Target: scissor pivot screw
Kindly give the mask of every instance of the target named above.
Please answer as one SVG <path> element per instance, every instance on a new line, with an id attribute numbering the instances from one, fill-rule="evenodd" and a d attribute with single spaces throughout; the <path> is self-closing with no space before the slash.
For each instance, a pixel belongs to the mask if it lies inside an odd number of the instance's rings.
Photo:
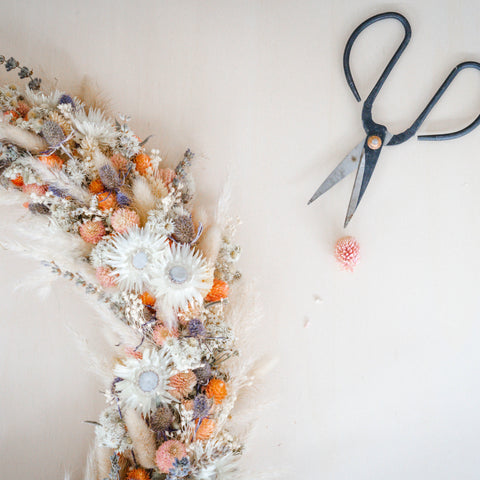
<path id="1" fill-rule="evenodd" d="M 371 135 L 373 136 L 369 136 L 367 140 L 367 144 L 370 149 L 375 150 L 381 147 L 382 143 L 382 141 L 380 137 L 375 135 Z"/>

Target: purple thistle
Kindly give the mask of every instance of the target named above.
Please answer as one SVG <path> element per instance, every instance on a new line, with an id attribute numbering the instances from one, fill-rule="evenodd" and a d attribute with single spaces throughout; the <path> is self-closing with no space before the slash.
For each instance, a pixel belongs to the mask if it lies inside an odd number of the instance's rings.
<path id="1" fill-rule="evenodd" d="M 71 105 L 74 110 L 76 106 L 74 101 L 71 96 L 67 95 L 68 94 L 63 94 L 60 98 L 58 103 L 59 105 L 64 104 L 69 104 Z"/>
<path id="2" fill-rule="evenodd" d="M 117 201 L 120 206 L 125 207 L 130 205 L 131 204 L 131 200 L 128 196 L 123 193 L 119 191 L 117 191 Z"/>
<path id="3" fill-rule="evenodd" d="M 207 417 L 211 407 L 212 403 L 210 399 L 204 394 L 200 394 L 195 397 L 194 401 L 193 416 L 194 419 L 198 419 Z"/>
<path id="4" fill-rule="evenodd" d="M 210 365 L 209 364 L 205 364 L 204 366 L 194 369 L 193 371 L 197 378 L 197 383 L 200 385 L 207 385 L 210 380 L 212 376 L 212 370 Z"/>
<path id="5" fill-rule="evenodd" d="M 188 326 L 188 331 L 190 336 L 195 337 L 204 336 L 206 332 L 206 330 L 201 320 L 194 318 L 189 321 Z"/>
<path id="6" fill-rule="evenodd" d="M 66 193 L 64 191 L 57 187 L 53 185 L 51 185 L 48 187 L 48 191 L 52 193 L 54 195 L 60 198 L 64 198 L 66 197 Z"/>

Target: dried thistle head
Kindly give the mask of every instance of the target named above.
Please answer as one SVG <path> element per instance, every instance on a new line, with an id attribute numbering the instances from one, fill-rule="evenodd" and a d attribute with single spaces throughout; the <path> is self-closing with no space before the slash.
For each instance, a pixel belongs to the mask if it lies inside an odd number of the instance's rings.
<path id="1" fill-rule="evenodd" d="M 109 164 L 106 164 L 100 167 L 99 172 L 100 179 L 104 186 L 109 190 L 115 190 L 121 186 L 121 180 L 116 170 Z"/>
<path id="2" fill-rule="evenodd" d="M 170 428 L 173 423 L 174 419 L 174 415 L 172 411 L 166 406 L 161 406 L 154 412 L 150 419 L 150 427 L 155 433 L 162 432 Z"/>
<path id="3" fill-rule="evenodd" d="M 173 237 L 177 242 L 182 243 L 188 243 L 192 242 L 195 237 L 195 230 L 193 222 L 190 215 L 184 215 L 177 217 L 174 221 L 174 230 Z"/>
<path id="4" fill-rule="evenodd" d="M 43 124 L 41 131 L 42 135 L 48 144 L 48 145 L 53 146 L 58 145 L 65 140 L 65 135 L 61 127 L 55 122 L 51 120 L 46 120 Z"/>

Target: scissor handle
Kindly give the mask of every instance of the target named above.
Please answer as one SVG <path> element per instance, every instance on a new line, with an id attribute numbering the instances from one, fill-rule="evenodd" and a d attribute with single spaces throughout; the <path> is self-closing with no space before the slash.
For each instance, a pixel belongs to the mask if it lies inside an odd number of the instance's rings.
<path id="1" fill-rule="evenodd" d="M 400 45 L 394 54 L 368 96 L 364 103 L 362 111 L 362 119 L 365 131 L 368 135 L 374 128 L 378 126 L 372 119 L 372 111 L 373 103 L 385 81 L 405 49 L 409 42 L 411 37 L 411 27 L 407 19 L 402 15 L 396 12 L 386 12 L 371 17 L 359 25 L 353 32 L 349 38 L 346 45 L 343 58 L 343 66 L 347 82 L 357 101 L 361 101 L 361 98 L 356 87 L 351 73 L 350 64 L 350 55 L 352 47 L 359 34 L 369 26 L 378 21 L 386 19 L 395 19 L 401 23 L 405 31 L 405 35 Z"/>
<path id="2" fill-rule="evenodd" d="M 480 63 L 472 61 L 468 61 L 459 64 L 452 70 L 435 94 L 416 120 L 408 129 L 401 133 L 393 136 L 387 145 L 396 145 L 404 142 L 413 136 L 420 127 L 428 115 L 460 71 L 469 68 L 480 70 Z M 480 114 L 473 122 L 466 127 L 455 132 L 442 134 L 425 135 L 417 136 L 418 140 L 431 141 L 445 140 L 457 138 L 467 134 L 476 128 L 480 123 Z"/>

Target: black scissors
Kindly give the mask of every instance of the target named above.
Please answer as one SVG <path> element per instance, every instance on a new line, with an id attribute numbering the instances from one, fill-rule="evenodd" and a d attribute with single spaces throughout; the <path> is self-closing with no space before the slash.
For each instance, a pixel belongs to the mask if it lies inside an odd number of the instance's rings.
<path id="1" fill-rule="evenodd" d="M 351 49 L 359 34 L 369 26 L 378 21 L 386 19 L 394 19 L 399 21 L 405 29 L 405 35 L 403 40 L 363 104 L 362 113 L 362 121 L 366 136 L 339 164 L 316 191 L 307 204 L 311 203 L 350 173 L 357 169 L 356 177 L 345 220 L 344 227 L 348 225 L 362 198 L 368 185 L 376 165 L 383 146 L 399 145 L 414 136 L 426 118 L 453 80 L 462 69 L 473 68 L 480 70 L 480 63 L 472 61 L 462 62 L 452 70 L 430 101 L 411 126 L 401 133 L 392 135 L 384 125 L 377 124 L 372 118 L 372 111 L 373 103 L 385 81 L 405 49 L 411 38 L 411 27 L 407 19 L 401 14 L 394 12 L 386 12 L 369 18 L 357 27 L 348 39 L 343 56 L 343 67 L 348 84 L 357 101 L 361 101 L 351 73 L 349 62 Z M 431 135 L 421 135 L 416 138 L 420 140 L 445 140 L 460 137 L 474 130 L 480 123 L 480 114 L 471 124 L 461 130 L 450 133 Z"/>

